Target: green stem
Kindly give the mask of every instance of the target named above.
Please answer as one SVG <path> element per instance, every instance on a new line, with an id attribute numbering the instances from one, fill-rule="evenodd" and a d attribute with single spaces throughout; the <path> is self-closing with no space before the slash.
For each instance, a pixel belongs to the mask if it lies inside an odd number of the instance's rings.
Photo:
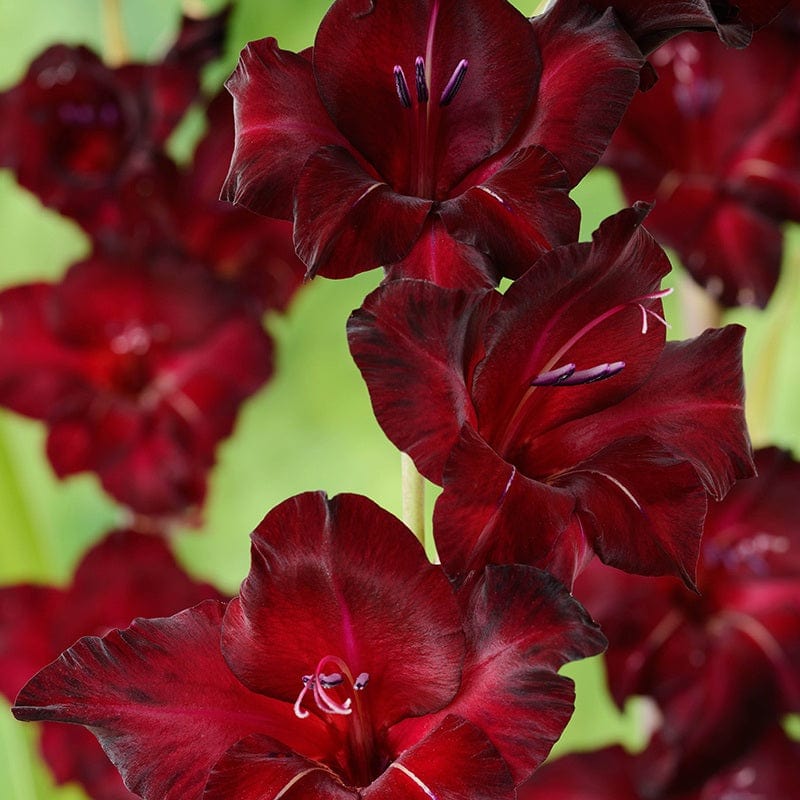
<path id="1" fill-rule="evenodd" d="M 105 59 L 107 64 L 112 67 L 118 67 L 129 60 L 129 51 L 125 34 L 122 13 L 121 0 L 103 0 L 102 9 L 103 30 L 105 46 Z"/>
<path id="2" fill-rule="evenodd" d="M 402 506 L 402 520 L 417 537 L 424 547 L 426 546 L 425 525 L 424 490 L 424 480 L 417 470 L 411 458 L 405 453 L 401 453 Z"/>

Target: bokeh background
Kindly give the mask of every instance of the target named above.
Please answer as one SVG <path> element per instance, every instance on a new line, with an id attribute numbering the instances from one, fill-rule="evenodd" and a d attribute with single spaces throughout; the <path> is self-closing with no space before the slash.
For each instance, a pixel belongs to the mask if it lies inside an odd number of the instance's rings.
<path id="1" fill-rule="evenodd" d="M 189 571 L 234 594 L 249 567 L 249 533 L 272 506 L 294 493 L 314 489 L 363 493 L 398 515 L 400 510 L 399 456 L 374 421 L 364 384 L 348 355 L 344 326 L 348 315 L 381 277 L 375 271 L 344 282 L 317 279 L 300 290 L 286 316 L 269 316 L 265 322 L 277 342 L 277 367 L 274 379 L 245 405 L 233 436 L 221 446 L 201 529 L 181 531 L 174 542 L 180 559 Z M 103 494 L 95 477 L 84 475 L 59 483 L 44 456 L 44 426 L 0 410 L 0 584 L 27 582 L 66 585 L 83 552 L 122 519 L 122 512 Z M 766 311 L 746 310 L 728 314 L 724 321 L 740 321 L 749 328 L 746 345 L 747 411 L 755 445 L 777 444 L 800 453 L 800 229 L 790 230 L 786 263 L 778 290 Z M 0 286 L 59 278 L 70 264 L 88 254 L 88 240 L 75 224 L 44 208 L 6 172 L 0 171 Z M 33 58 L 51 43 L 85 44 L 102 55 L 105 45 L 103 0 L 0 0 L 0 90 L 17 83 Z M 225 58 L 209 67 L 204 81 L 211 92 L 234 67 L 238 53 L 248 40 L 275 35 L 282 47 L 298 50 L 310 45 L 327 0 L 235 0 Z M 619 740 L 634 748 L 641 744 L 646 708 L 632 707 L 619 716 L 604 691 L 601 659 L 567 668 L 578 684 L 577 712 L 556 752 L 591 748 Z M 4 702 L 0 708 L 0 798 L 19 800 L 80 800 L 86 796 L 74 786 L 56 787 L 37 758 L 34 726 L 15 723 Z M 174 38 L 182 10 L 212 12 L 223 4 L 210 0 L 121 0 L 125 34 L 133 58 L 146 61 L 158 59 Z M 602 219 L 625 205 L 614 177 L 598 168 L 573 193 L 583 212 L 584 240 Z M 174 155 L 186 159 L 200 130 L 199 115 L 190 114 L 170 142 Z M 672 338 L 684 336 L 681 295 L 666 300 Z M 515 3 L 526 14 L 534 13 L 538 0 Z M 679 268 L 670 280 L 680 288 L 686 280 Z M 435 487 L 428 487 L 428 512 L 435 497 Z"/>

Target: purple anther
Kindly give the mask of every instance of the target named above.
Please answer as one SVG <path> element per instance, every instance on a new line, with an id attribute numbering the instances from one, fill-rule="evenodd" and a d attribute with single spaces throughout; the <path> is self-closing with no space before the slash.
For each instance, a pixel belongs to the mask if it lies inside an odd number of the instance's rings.
<path id="1" fill-rule="evenodd" d="M 428 102 L 429 94 L 426 80 L 425 65 L 424 60 L 422 56 L 418 56 L 415 61 L 415 77 L 417 98 L 420 103 Z"/>
<path id="2" fill-rule="evenodd" d="M 453 99 L 458 92 L 464 79 L 468 66 L 468 60 L 462 59 L 458 64 L 455 69 L 445 87 L 440 98 L 439 105 L 444 106 L 448 105 Z"/>
<path id="3" fill-rule="evenodd" d="M 320 674 L 319 679 L 321 686 L 326 689 L 340 685 L 343 681 L 343 676 L 339 673 L 333 673 L 326 675 L 324 674 Z"/>
<path id="4" fill-rule="evenodd" d="M 553 370 L 542 373 L 531 380 L 530 386 L 544 386 L 559 385 L 570 377 L 575 371 L 577 365 L 570 363 Z"/>
<path id="5" fill-rule="evenodd" d="M 411 98 L 408 85 L 402 68 L 400 65 L 395 65 L 393 69 L 397 94 L 402 106 L 406 108 L 411 108 Z"/>
<path id="6" fill-rule="evenodd" d="M 353 685 L 353 689 L 356 691 L 360 691 L 364 689 L 367 685 L 369 680 L 369 674 L 365 672 L 361 672 L 357 677 Z"/>
<path id="7" fill-rule="evenodd" d="M 587 384 L 603 380 L 618 374 L 625 366 L 625 362 L 621 361 L 604 363 L 591 368 L 574 372 L 564 380 L 560 381 L 560 385 L 570 386 Z"/>

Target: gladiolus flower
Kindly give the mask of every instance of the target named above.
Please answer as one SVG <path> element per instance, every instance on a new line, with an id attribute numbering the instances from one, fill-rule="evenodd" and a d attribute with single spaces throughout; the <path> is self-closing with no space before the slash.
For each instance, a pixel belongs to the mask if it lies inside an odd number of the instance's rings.
<path id="1" fill-rule="evenodd" d="M 555 672 L 565 661 L 593 654 L 604 647 L 603 637 L 562 585 L 543 572 L 524 566 L 491 567 L 472 584 L 456 593 L 439 566 L 430 564 L 417 540 L 400 522 L 362 496 L 342 495 L 329 500 L 321 493 L 309 493 L 287 500 L 267 515 L 253 535 L 252 567 L 239 596 L 227 606 L 210 601 L 166 619 L 138 620 L 125 631 L 83 639 L 26 684 L 13 710 L 18 719 L 74 721 L 92 728 L 131 789 L 147 800 L 258 800 L 262 797 L 378 800 L 412 796 L 513 800 L 517 785 L 540 764 L 572 712 L 572 683 Z"/>

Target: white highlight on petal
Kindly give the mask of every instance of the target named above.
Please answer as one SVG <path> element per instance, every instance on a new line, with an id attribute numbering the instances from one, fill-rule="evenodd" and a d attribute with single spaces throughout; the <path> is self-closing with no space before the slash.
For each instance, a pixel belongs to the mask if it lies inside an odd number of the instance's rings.
<path id="1" fill-rule="evenodd" d="M 399 770 L 412 780 L 431 800 L 438 800 L 436 795 L 431 790 L 423 781 L 410 770 L 403 765 L 397 762 L 393 762 L 390 766 L 390 768 L 395 768 Z"/>
<path id="2" fill-rule="evenodd" d="M 280 800 L 297 782 L 310 773 L 317 770 L 319 768 L 309 768 L 299 773 L 292 778 L 287 783 L 275 796 L 272 800 Z"/>
<path id="3" fill-rule="evenodd" d="M 635 505 L 637 509 L 641 511 L 642 507 L 633 494 L 622 482 L 605 472 L 598 470 L 581 470 L 583 471 L 590 472 L 606 478 L 619 488 L 631 501 Z"/>
<path id="4" fill-rule="evenodd" d="M 483 185 L 478 185 L 476 188 L 486 193 L 492 197 L 500 203 L 504 208 L 507 207 L 506 203 L 503 197 L 492 190 Z"/>

